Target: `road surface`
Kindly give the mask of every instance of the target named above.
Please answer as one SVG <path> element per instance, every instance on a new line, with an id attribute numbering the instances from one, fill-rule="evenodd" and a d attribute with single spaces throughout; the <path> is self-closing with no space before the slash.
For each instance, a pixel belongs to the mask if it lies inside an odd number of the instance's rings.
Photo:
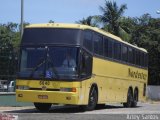
<path id="1" fill-rule="evenodd" d="M 1 116 L 6 114 L 7 115 L 13 115 L 18 116 L 19 120 L 63 120 L 160 120 L 160 102 L 156 102 L 158 103 L 139 103 L 137 108 L 122 108 L 124 107 L 120 104 L 114 104 L 106 105 L 106 107 L 101 109 L 97 109 L 93 111 L 89 111 L 83 112 L 77 107 L 73 106 L 52 106 L 52 107 L 49 112 L 45 113 L 42 113 L 36 110 L 33 106 L 27 107 L 0 107 L 0 112 Z"/>

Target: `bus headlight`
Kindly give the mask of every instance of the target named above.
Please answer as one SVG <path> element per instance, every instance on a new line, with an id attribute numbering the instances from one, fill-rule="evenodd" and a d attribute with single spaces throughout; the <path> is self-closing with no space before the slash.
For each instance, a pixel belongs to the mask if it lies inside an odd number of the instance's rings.
<path id="1" fill-rule="evenodd" d="M 17 86 L 17 89 L 24 90 L 29 90 L 29 87 L 27 86 Z"/>

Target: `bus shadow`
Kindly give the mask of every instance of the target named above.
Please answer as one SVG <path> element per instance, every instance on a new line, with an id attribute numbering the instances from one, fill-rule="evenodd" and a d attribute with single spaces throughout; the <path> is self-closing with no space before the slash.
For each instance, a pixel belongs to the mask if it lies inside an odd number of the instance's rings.
<path id="1" fill-rule="evenodd" d="M 105 105 L 105 107 L 101 108 L 97 108 L 96 110 L 111 109 L 129 109 L 122 106 L 124 105 L 120 106 L 110 105 Z M 142 106 L 137 106 L 133 108 L 132 109 L 141 107 Z"/>
<path id="2" fill-rule="evenodd" d="M 7 111 L 3 113 L 82 113 L 86 111 L 81 110 L 79 107 L 75 106 L 57 106 L 59 107 L 52 106 L 52 108 L 47 112 L 41 112 L 34 108 L 30 109 L 15 110 Z M 129 108 L 125 108 L 122 106 L 107 105 L 102 108 L 97 108 L 94 110 L 104 110 L 111 109 L 109 110 L 114 109 L 127 109 Z M 136 106 L 138 107 L 134 107 L 137 108 L 142 107 L 140 106 Z"/>
<path id="3" fill-rule="evenodd" d="M 16 110 L 6 111 L 2 113 L 76 113 L 83 112 L 78 108 L 80 107 L 74 106 L 57 106 L 59 107 L 55 106 L 57 107 L 53 106 L 52 107 L 49 111 L 45 112 L 38 111 L 36 108 L 26 109 Z"/>

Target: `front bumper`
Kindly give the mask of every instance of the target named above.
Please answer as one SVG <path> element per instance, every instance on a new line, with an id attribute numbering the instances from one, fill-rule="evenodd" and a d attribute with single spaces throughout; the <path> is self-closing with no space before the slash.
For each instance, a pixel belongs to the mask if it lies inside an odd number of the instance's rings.
<path id="1" fill-rule="evenodd" d="M 46 91 L 30 90 L 16 90 L 16 100 L 20 102 L 33 102 L 46 103 L 65 104 L 78 105 L 80 104 L 79 100 L 79 96 L 78 93 L 70 92 L 54 91 Z"/>

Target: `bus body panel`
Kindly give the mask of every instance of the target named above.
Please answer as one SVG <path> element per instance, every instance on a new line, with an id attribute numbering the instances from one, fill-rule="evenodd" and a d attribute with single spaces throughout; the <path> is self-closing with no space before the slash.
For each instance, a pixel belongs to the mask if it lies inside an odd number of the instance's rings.
<path id="1" fill-rule="evenodd" d="M 148 71 L 144 69 L 119 63 L 107 60 L 105 60 L 97 58 L 93 58 L 93 68 L 94 80 L 96 84 L 97 82 L 99 93 L 99 103 L 104 102 L 102 103 L 111 102 L 126 102 L 127 98 L 127 94 L 129 87 L 132 87 L 134 92 L 135 87 L 136 88 L 137 86 L 139 93 L 139 100 L 143 101 L 145 100 L 145 96 L 143 96 L 143 92 L 144 86 L 147 82 Z"/>

